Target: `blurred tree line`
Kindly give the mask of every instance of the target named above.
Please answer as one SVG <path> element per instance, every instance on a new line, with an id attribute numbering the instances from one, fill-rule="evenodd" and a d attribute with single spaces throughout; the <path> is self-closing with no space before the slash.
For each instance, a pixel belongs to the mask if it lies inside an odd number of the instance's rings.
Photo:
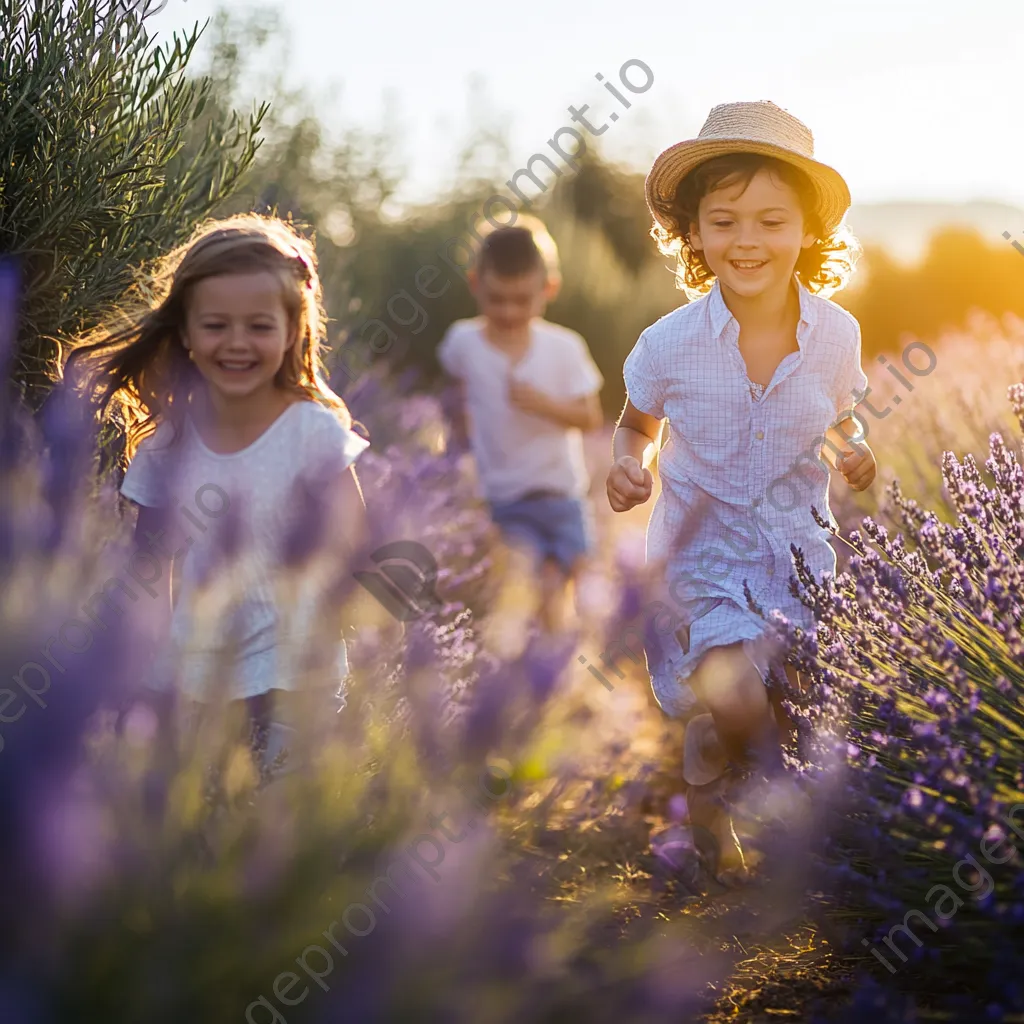
<path id="1" fill-rule="evenodd" d="M 19 336 L 13 353 L 0 353 L 21 395 L 33 406 L 45 395 L 59 358 L 61 341 L 89 327 L 126 292 L 138 265 L 176 245 L 236 187 L 255 157 L 263 106 L 247 118 L 235 114 L 212 78 L 184 72 L 194 53 L 199 31 L 185 33 L 162 45 L 153 39 L 137 7 L 120 0 L 0 0 L 0 255 L 15 258 L 23 285 Z"/>
<path id="2" fill-rule="evenodd" d="M 510 192 L 503 184 L 528 156 L 511 153 L 486 112 L 478 109 L 462 152 L 454 155 L 450 187 L 428 206 L 387 215 L 403 174 L 397 125 L 384 125 L 376 134 L 350 127 L 332 135 L 320 96 L 286 89 L 279 76 L 248 81 L 248 90 L 272 103 L 263 131 L 265 141 L 242 188 L 223 209 L 271 209 L 315 229 L 336 353 L 371 318 L 381 319 L 401 340 L 380 358 L 396 368 L 412 370 L 425 387 L 439 374 L 433 351 L 453 319 L 475 314 L 474 304 L 462 277 L 439 261 L 437 253 L 452 236 L 466 238 L 488 196 Z M 603 395 L 606 413 L 616 415 L 624 398 L 621 364 L 642 329 L 686 300 L 674 286 L 672 268 L 649 236 L 650 220 L 643 196 L 643 175 L 616 168 L 591 144 L 577 174 L 564 173 L 530 206 L 547 224 L 560 250 L 565 285 L 547 315 L 583 334 L 607 382 Z M 929 339 L 944 328 L 961 326 L 971 308 L 1024 314 L 1024 260 L 1009 244 L 993 246 L 971 231 L 951 227 L 934 235 L 921 262 L 911 266 L 897 264 L 879 247 L 867 245 L 853 285 L 835 298 L 862 322 L 865 360 L 906 344 L 906 333 Z M 221 75 L 219 101 L 230 110 L 250 69 L 290 66 L 289 41 L 274 8 L 235 17 L 221 11 L 210 28 L 214 38 L 204 75 Z M 436 292 L 450 285 L 438 298 L 425 298 L 414 288 L 418 270 L 432 264 L 442 271 L 429 288 Z M 409 326 L 400 327 L 388 313 L 390 299 L 403 293 L 419 303 L 415 311 L 404 298 L 393 303 Z M 342 390 L 353 375 L 341 374 L 334 382 Z"/>
<path id="3" fill-rule="evenodd" d="M 421 386 L 431 386 L 440 372 L 433 353 L 451 321 L 475 314 L 475 305 L 462 276 L 439 258 L 438 251 L 453 237 L 465 238 L 480 219 L 481 205 L 517 167 L 489 112 L 479 100 L 471 110 L 471 124 L 463 150 L 454 154 L 450 188 L 429 205 L 389 216 L 389 203 L 402 181 L 399 129 L 386 124 L 377 132 L 325 124 L 321 99 L 305 91 L 288 91 L 278 73 L 258 70 L 290 65 L 290 43 L 274 8 L 265 8 L 236 17 L 223 10 L 212 20 L 208 64 L 201 72 L 220 81 L 219 102 L 231 110 L 243 93 L 271 98 L 271 109 L 263 124 L 263 144 L 242 188 L 218 208 L 224 213 L 245 209 L 273 212 L 314 230 L 329 315 L 334 359 L 351 368 L 333 379 L 342 393 L 367 363 L 411 370 Z M 640 329 L 679 303 L 670 268 L 652 256 L 642 190 L 631 176 L 589 153 L 576 176 L 564 175 L 529 211 L 543 218 L 560 248 L 564 286 L 547 315 L 579 331 L 588 341 L 608 382 L 609 413 L 619 398 L 622 360 Z M 362 345 L 362 358 L 349 360 L 342 350 L 371 318 L 380 320 L 399 336 L 399 342 L 377 359 Z M 425 291 L 442 293 L 428 299 L 416 289 L 417 272 L 433 264 L 441 272 Z M 388 304 L 408 324 L 400 326 Z M 464 261 L 464 253 L 456 248 L 454 259 Z"/>
<path id="4" fill-rule="evenodd" d="M 865 255 L 853 287 L 835 298 L 861 322 L 866 357 L 902 348 L 906 332 L 926 340 L 951 327 L 962 327 L 971 310 L 978 309 L 1000 316 L 1006 312 L 1024 316 L 1024 257 L 1008 243 L 989 244 L 977 231 L 951 226 L 934 233 L 920 261 L 908 267 L 894 261 L 884 248 L 865 245 Z"/>
<path id="5" fill-rule="evenodd" d="M 315 233 L 331 328 L 332 357 L 351 369 L 333 379 L 343 394 L 366 365 L 407 370 L 420 386 L 431 386 L 439 371 L 433 351 L 451 321 L 476 312 L 463 278 L 437 258 L 447 238 L 467 236 L 484 203 L 525 161 L 527 154 L 513 154 L 475 89 L 467 140 L 453 158 L 449 187 L 428 205 L 399 210 L 394 200 L 405 175 L 399 122 L 387 115 L 376 131 L 335 123 L 338 101 L 288 86 L 282 70 L 294 65 L 290 38 L 275 7 L 219 12 L 206 28 L 205 57 L 197 64 L 194 32 L 155 48 L 124 6 L 117 26 L 101 17 L 106 0 L 77 0 L 74 10 L 37 3 L 22 43 L 8 34 L 0 90 L 0 143 L 12 156 L 0 172 L 0 247 L 26 253 L 29 270 L 26 364 L 34 373 L 50 342 L 84 327 L 128 285 L 131 267 L 182 240 L 201 216 L 251 209 L 283 215 Z M 669 266 L 650 238 L 642 175 L 613 166 L 591 145 L 576 174 L 563 173 L 529 209 L 544 219 L 560 249 L 565 285 L 547 315 L 584 335 L 607 382 L 603 396 L 607 414 L 616 415 L 624 397 L 621 364 L 642 329 L 684 301 Z M 919 265 L 899 266 L 881 249 L 868 246 L 853 287 L 837 297 L 862 323 L 866 359 L 905 343 L 904 332 L 924 337 L 962 323 L 971 307 L 1024 314 L 1024 260 L 1009 244 L 992 247 L 976 234 L 952 228 L 936 235 Z M 400 338 L 384 355 L 347 360 L 344 347 L 374 317 Z M 18 91 L 24 82 L 51 123 L 42 148 L 35 146 L 39 130 Z M 27 194 L 31 174 L 51 183 L 47 206 Z M 425 298 L 416 288 L 417 272 L 430 264 L 440 269 Z M 53 39 L 83 56 L 81 62 L 57 61 Z M 251 114 L 237 113 L 257 97 Z"/>

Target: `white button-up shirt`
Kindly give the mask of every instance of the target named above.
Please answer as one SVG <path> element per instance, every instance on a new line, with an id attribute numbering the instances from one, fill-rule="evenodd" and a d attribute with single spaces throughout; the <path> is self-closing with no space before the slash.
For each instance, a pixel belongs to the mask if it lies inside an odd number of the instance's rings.
<path id="1" fill-rule="evenodd" d="M 776 608 L 807 626 L 807 611 L 788 592 L 792 563 L 790 543 L 802 549 L 814 574 L 835 570 L 836 560 L 827 532 L 814 522 L 811 506 L 828 518 L 829 471 L 820 454 L 825 431 L 852 409 L 867 383 L 861 364 L 860 325 L 843 307 L 811 293 L 797 281 L 801 317 L 795 334 L 799 350 L 784 356 L 760 399 L 753 396 L 738 343 L 740 326 L 725 304 L 717 280 L 707 295 L 673 311 L 644 331 L 624 364 L 624 378 L 631 403 L 640 411 L 669 422 L 669 438 L 658 459 L 663 490 L 652 513 L 647 534 L 648 560 L 666 559 L 666 586 L 674 607 L 691 626 L 678 648 L 669 637 L 662 657 L 647 651 L 656 693 L 664 706 L 677 705 L 678 686 L 709 647 L 758 638 L 765 624 L 747 610 L 744 581 L 766 613 Z"/>

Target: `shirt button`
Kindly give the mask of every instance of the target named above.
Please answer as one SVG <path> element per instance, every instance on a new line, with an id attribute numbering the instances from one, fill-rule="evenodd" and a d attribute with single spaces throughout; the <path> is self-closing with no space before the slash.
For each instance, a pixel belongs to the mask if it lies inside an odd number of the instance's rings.
<path id="1" fill-rule="evenodd" d="M 763 431 L 758 431 L 755 436 L 759 440 L 763 440 L 765 435 Z"/>

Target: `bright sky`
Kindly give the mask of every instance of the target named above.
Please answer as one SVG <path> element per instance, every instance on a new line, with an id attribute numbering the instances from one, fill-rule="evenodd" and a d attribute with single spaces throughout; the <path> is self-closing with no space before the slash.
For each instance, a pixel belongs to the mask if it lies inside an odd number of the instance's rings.
<path id="1" fill-rule="evenodd" d="M 812 127 L 818 157 L 844 173 L 856 201 L 993 199 L 1024 206 L 1024 133 L 1020 113 L 1024 89 L 1019 67 L 1024 45 L 1024 3 L 1011 0 L 854 0 L 826 2 L 754 0 L 693 4 L 678 0 L 553 0 L 515 4 L 443 0 L 290 0 L 283 6 L 296 57 L 292 80 L 312 85 L 331 99 L 320 113 L 327 124 L 379 123 L 389 97 L 404 127 L 412 176 L 402 198 L 419 199 L 444 184 L 469 124 L 470 90 L 483 97 L 510 139 L 509 176 L 570 120 L 566 107 L 590 102 L 595 127 L 616 108 L 623 115 L 602 137 L 607 155 L 645 170 L 658 150 L 696 134 L 713 104 L 737 100 L 771 99 Z M 600 72 L 620 89 L 619 68 L 630 58 L 646 62 L 655 77 L 651 88 L 624 111 L 594 78 Z M 202 21 L 218 7 L 217 0 L 169 0 L 151 22 L 160 35 Z M 225 0 L 231 11 L 247 8 L 246 0 Z"/>

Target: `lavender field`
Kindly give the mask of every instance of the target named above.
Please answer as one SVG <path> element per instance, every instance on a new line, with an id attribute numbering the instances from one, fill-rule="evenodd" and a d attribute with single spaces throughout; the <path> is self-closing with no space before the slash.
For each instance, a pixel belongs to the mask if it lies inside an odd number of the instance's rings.
<path id="1" fill-rule="evenodd" d="M 1024 925 L 1024 794 L 1021 642 L 1024 477 L 1020 469 L 1024 325 L 978 317 L 968 331 L 933 340 L 937 368 L 870 435 L 887 487 L 837 503 L 846 572 L 833 582 L 802 581 L 822 620 L 817 636 L 790 636 L 815 684 L 792 699 L 801 727 L 790 761 L 814 806 L 814 836 L 789 850 L 785 835 L 763 885 L 722 892 L 695 892 L 650 845 L 651 836 L 684 816 L 677 730 L 650 704 L 643 668 L 622 657 L 610 691 L 576 661 L 594 661 L 644 607 L 643 514 L 614 517 L 598 495 L 601 556 L 580 586 L 581 632 L 560 647 L 528 638 L 487 520 L 472 499 L 470 467 L 447 456 L 438 400 L 424 394 L 403 396 L 371 373 L 350 400 L 376 442 L 360 468 L 377 540 L 417 540 L 437 559 L 441 605 L 396 633 L 387 625 L 354 638 L 355 684 L 341 713 L 313 684 L 297 770 L 261 784 L 239 734 L 211 719 L 162 743 L 153 714 L 138 698 L 147 652 L 115 614 L 91 621 L 81 609 L 98 585 L 130 563 L 130 527 L 111 490 L 89 482 L 87 437 L 71 434 L 59 408 L 37 423 L 7 413 L 2 441 L 3 674 L 24 684 L 1 692 L 2 1020 L 7 1021 L 510 1021 L 843 1020 L 1014 1020 L 1024 1014 L 1020 951 Z M 301 558 L 315 557 L 316 507 L 308 506 Z M 591 454 L 599 487 L 608 438 L 593 436 Z M 900 386 L 879 365 L 871 374 L 880 395 Z M 42 460 L 40 429 L 63 442 Z"/>
<path id="2" fill-rule="evenodd" d="M 314 3 L 262 6 L 92 0 L 0 0 L 0 889 L 0 1024 L 674 1024 L 678 1022 L 1024 1022 L 1024 319 L 1019 209 L 995 204 L 1003 238 L 951 215 L 953 195 L 1007 198 L 1019 164 L 999 106 L 1014 63 L 996 55 L 1016 39 L 1001 7 L 984 37 L 983 18 L 886 16 L 884 33 L 859 4 L 791 17 L 788 8 L 750 4 L 727 64 L 714 22 L 674 9 L 655 22 L 646 6 L 602 19 L 563 4 L 564 34 L 483 6 L 473 12 Z M 832 483 L 840 576 L 811 580 L 794 554 L 794 585 L 820 621 L 813 636 L 762 609 L 811 685 L 784 693 L 797 726 L 786 764 L 811 809 L 809 830 L 762 828 L 766 857 L 749 885 L 727 888 L 691 872 L 667 838 L 686 830 L 681 728 L 654 705 L 638 635 L 656 588 L 643 559 L 649 503 L 615 516 L 604 495 L 614 419 L 625 401 L 621 364 L 641 331 L 682 301 L 651 235 L 643 182 L 651 161 L 617 163 L 617 152 L 657 152 L 697 109 L 698 85 L 727 93 L 733 67 L 761 62 L 751 91 L 786 94 L 836 119 L 818 138 L 859 164 L 865 193 L 894 202 L 856 203 L 850 218 L 884 223 L 840 301 L 859 321 L 876 417 L 865 421 L 880 475 L 865 493 Z M 315 240 L 334 386 L 372 439 L 357 465 L 372 531 L 365 554 L 402 542 L 437 563 L 436 595 L 412 609 L 382 601 L 370 623 L 349 626 L 365 589 L 328 554 L 333 524 L 316 493 L 295 493 L 283 605 L 313 570 L 338 615 L 305 635 L 306 681 L 288 760 L 260 775 L 244 725 L 218 704 L 205 711 L 147 689 L 156 646 L 143 628 L 158 577 L 134 539 L 134 511 L 119 495 L 117 424 L 97 436 L 56 381 L 63 355 L 129 298 L 150 261 L 182 244 L 202 221 L 243 211 L 272 212 Z M 605 428 L 586 437 L 599 545 L 577 588 L 578 625 L 557 643 L 531 630 L 530 588 L 514 571 L 476 494 L 472 460 L 452 454 L 436 349 L 450 324 L 477 311 L 463 274 L 441 255 L 478 223 L 488 196 L 528 172 L 569 102 L 608 100 L 609 34 L 626 63 L 649 60 L 657 85 L 637 96 L 610 144 L 594 139 L 532 197 L 560 252 L 564 286 L 546 316 L 584 336 L 602 375 Z M 199 595 L 215 611 L 240 545 L 233 513 L 205 524 L 220 543 Z M 321 63 L 369 96 L 400 83 L 417 101 L 404 119 L 306 73 Z M 437 68 L 499 67 L 510 52 L 518 63 L 493 102 L 479 80 L 453 96 Z M 918 262 L 901 264 L 885 246 L 922 213 L 926 181 L 934 199 Z M 423 156 L 406 136 L 410 125 L 429 134 L 440 173 L 433 195 L 407 188 Z M 343 621 L 354 675 L 342 702 L 318 654 L 335 646 Z M 354 15 L 387 18 L 386 35 L 331 33 L 322 26 Z M 370 352 L 359 332 L 386 319 L 387 352 Z M 766 817 L 781 795 L 766 787 L 745 810 Z M 538 127 L 535 141 L 509 133 L 517 116 Z M 528 48 L 504 42 L 511 29 L 531 32 Z M 872 77 L 898 68 L 890 96 Z M 798 41 L 801 61 L 775 55 Z"/>

